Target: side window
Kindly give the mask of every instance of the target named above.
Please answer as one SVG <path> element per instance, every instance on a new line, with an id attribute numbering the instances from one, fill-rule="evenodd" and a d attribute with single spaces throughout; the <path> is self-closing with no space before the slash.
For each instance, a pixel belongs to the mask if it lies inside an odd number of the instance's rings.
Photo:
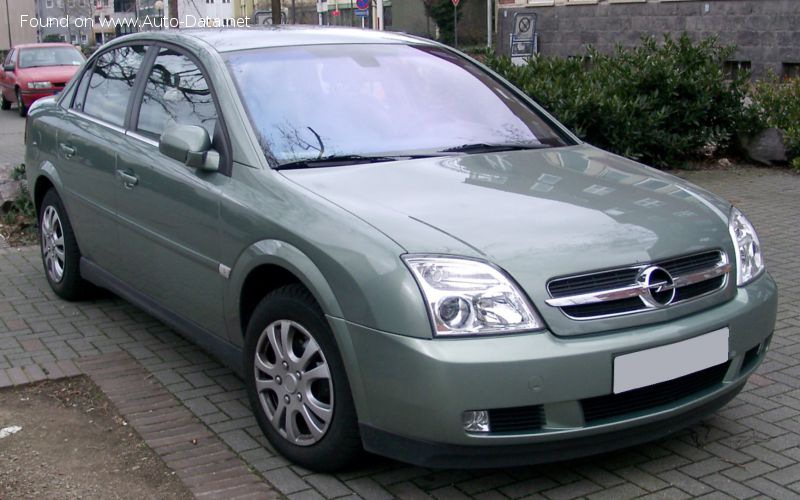
<path id="1" fill-rule="evenodd" d="M 83 104 L 83 112 L 112 124 L 120 126 L 124 124 L 127 106 L 137 74 L 141 66 L 147 47 L 138 45 L 118 48 L 102 54 L 95 62 Z"/>
<path id="2" fill-rule="evenodd" d="M 186 56 L 171 49 L 162 49 L 154 62 L 152 70 L 146 82 L 138 120 L 138 132 L 154 137 L 159 137 L 170 120 L 183 125 L 196 125 L 204 127 L 208 132 L 210 137 L 214 138 L 217 116 L 212 94 L 201 70 Z"/>

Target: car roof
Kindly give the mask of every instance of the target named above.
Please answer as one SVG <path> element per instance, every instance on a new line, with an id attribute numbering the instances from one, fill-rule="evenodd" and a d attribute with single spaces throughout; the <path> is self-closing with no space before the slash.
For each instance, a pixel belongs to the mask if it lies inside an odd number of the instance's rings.
<path id="1" fill-rule="evenodd" d="M 208 29 L 184 29 L 137 33 L 123 37 L 124 40 L 131 41 L 138 39 L 159 40 L 176 42 L 194 40 L 199 40 L 205 42 L 218 52 L 226 52 L 274 47 L 308 45 L 349 44 L 382 44 L 435 43 L 427 40 L 399 33 L 354 28 L 302 26 L 283 26 L 277 27 L 257 27 L 241 28 L 231 27 Z"/>

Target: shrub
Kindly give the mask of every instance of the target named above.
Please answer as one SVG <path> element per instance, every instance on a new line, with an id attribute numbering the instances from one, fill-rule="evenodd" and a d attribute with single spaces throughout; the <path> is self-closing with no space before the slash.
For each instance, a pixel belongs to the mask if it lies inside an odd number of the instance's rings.
<path id="1" fill-rule="evenodd" d="M 714 37 L 693 43 L 685 33 L 677 41 L 665 36 L 661 45 L 652 37 L 642 38 L 642 44 L 629 50 L 618 46 L 612 54 L 601 54 L 590 46 L 583 58 L 535 57 L 525 66 L 514 66 L 508 58 L 487 53 L 486 63 L 536 100 L 583 139 L 595 145 L 628 157 L 658 166 L 674 165 L 697 155 L 702 148 L 709 145 L 724 148 L 729 145 L 743 118 L 743 105 L 749 74 L 740 74 L 727 81 L 722 65 L 734 48 L 721 46 Z"/>
<path id="2" fill-rule="evenodd" d="M 770 74 L 769 77 L 759 82 L 752 87 L 748 109 L 749 127 L 750 131 L 757 131 L 764 128 L 773 127 L 780 129 L 784 132 L 784 140 L 789 158 L 799 159 L 800 155 L 800 79 L 789 79 L 782 81 L 774 74 Z M 795 167 L 800 167 L 800 162 L 794 162 Z"/>

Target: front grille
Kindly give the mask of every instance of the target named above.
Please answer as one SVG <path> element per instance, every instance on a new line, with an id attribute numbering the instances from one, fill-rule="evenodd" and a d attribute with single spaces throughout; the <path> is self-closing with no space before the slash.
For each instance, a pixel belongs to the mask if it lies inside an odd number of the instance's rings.
<path id="1" fill-rule="evenodd" d="M 618 394 L 612 394 L 580 400 L 585 420 L 588 425 L 594 424 L 607 419 L 669 404 L 691 396 L 722 383 L 730 363 L 729 361 L 722 364 L 675 379 Z"/>
<path id="2" fill-rule="evenodd" d="M 525 432 L 539 430 L 544 424 L 544 413 L 542 404 L 532 406 L 495 409 L 489 410 L 489 417 L 490 429 L 492 433 L 515 432 Z"/>
<path id="3" fill-rule="evenodd" d="M 569 317 L 579 320 L 628 314 L 653 309 L 642 296 L 644 290 L 639 283 L 639 277 L 648 267 L 657 266 L 667 271 L 674 281 L 675 295 L 670 304 L 691 300 L 724 288 L 730 266 L 724 253 L 716 250 L 628 267 L 574 276 L 553 279 L 548 283 L 547 288 L 551 298 L 546 302 L 559 308 Z M 601 295 L 611 290 L 630 289 L 629 296 L 593 298 L 587 300 L 587 296 Z"/>

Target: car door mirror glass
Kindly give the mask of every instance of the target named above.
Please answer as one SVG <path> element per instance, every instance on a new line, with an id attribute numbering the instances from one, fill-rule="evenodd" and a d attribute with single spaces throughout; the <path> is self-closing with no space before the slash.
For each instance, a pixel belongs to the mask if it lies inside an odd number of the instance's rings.
<path id="1" fill-rule="evenodd" d="M 220 162 L 219 154 L 212 149 L 211 139 L 207 131 L 202 127 L 194 125 L 178 125 L 173 122 L 167 125 L 159 140 L 159 150 L 162 154 L 181 162 L 190 167 L 208 171 L 214 171 L 218 170 Z"/>
<path id="2" fill-rule="evenodd" d="M 5 72 L 12 72 L 15 70 L 15 66 L 12 62 L 11 64 L 4 65 L 4 67 L 3 68 Z"/>

